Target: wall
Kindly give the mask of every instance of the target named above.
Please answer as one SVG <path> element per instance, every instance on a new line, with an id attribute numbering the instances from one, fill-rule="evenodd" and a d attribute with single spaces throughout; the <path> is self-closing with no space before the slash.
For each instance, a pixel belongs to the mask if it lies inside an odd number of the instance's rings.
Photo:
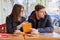
<path id="1" fill-rule="evenodd" d="M 0 24 L 2 24 L 6 22 L 6 16 L 8 16 L 10 14 L 12 7 L 10 0 L 0 0 Z"/>

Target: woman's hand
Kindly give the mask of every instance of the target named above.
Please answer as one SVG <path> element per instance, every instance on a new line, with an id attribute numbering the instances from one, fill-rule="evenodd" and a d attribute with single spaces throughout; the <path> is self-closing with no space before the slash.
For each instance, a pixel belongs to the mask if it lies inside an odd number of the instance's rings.
<path id="1" fill-rule="evenodd" d="M 21 30 L 15 30 L 14 34 L 17 35 L 25 35 L 25 33 L 20 31 Z"/>
<path id="2" fill-rule="evenodd" d="M 23 28 L 23 24 L 26 22 L 24 22 L 19 25 L 17 27 L 18 31 L 22 26 Z"/>

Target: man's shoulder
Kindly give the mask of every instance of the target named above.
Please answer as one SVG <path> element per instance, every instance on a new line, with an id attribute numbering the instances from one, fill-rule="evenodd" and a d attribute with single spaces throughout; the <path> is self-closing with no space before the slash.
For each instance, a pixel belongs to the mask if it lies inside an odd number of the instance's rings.
<path id="1" fill-rule="evenodd" d="M 47 13 L 45 16 L 49 17 L 49 15 Z"/>
<path id="2" fill-rule="evenodd" d="M 45 16 L 46 18 L 50 18 L 50 15 L 46 14 Z"/>

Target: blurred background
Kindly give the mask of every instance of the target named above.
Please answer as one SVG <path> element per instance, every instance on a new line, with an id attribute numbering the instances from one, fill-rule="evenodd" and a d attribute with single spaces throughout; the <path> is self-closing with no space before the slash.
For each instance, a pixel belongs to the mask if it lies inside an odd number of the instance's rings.
<path id="1" fill-rule="evenodd" d="M 15 4 L 20 4 L 24 6 L 25 10 L 25 17 L 28 17 L 32 11 L 33 11 L 36 4 L 41 4 L 45 6 L 46 7 L 46 11 L 48 14 L 49 16 L 50 14 L 51 20 L 53 27 L 60 27 L 60 7 L 59 3 L 60 5 L 60 0 L 0 0 L 0 24 L 2 24 L 6 22 L 6 18 L 11 12 L 14 5 Z"/>

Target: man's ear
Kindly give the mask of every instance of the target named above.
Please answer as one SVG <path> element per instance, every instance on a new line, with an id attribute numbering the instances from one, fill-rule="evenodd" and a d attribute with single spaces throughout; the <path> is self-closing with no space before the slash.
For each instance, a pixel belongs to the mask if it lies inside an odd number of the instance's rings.
<path id="1" fill-rule="evenodd" d="M 38 11 L 35 11 L 36 15 L 38 15 L 37 12 Z"/>
<path id="2" fill-rule="evenodd" d="M 37 11 L 34 12 L 37 13 Z"/>

